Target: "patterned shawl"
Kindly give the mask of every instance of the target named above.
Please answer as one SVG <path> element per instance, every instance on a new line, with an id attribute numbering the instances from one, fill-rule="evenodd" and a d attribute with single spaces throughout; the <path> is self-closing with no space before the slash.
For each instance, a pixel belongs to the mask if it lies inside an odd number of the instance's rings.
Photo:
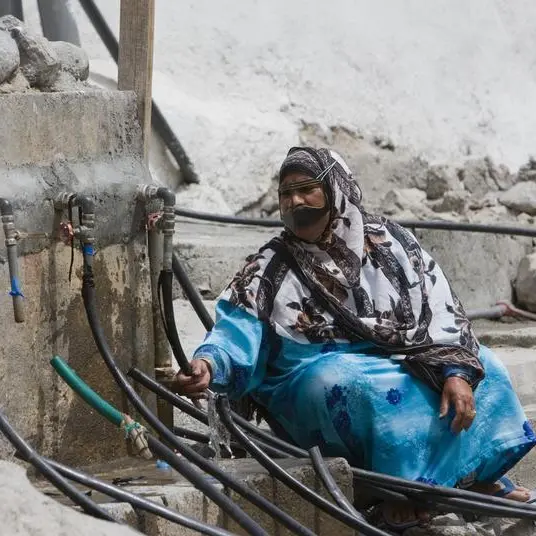
<path id="1" fill-rule="evenodd" d="M 443 383 L 442 371 L 445 365 L 459 365 L 471 368 L 476 378 L 474 387 L 485 374 L 478 358 L 479 346 L 462 306 L 437 263 L 422 249 L 412 234 L 394 222 L 366 213 L 361 205 L 361 192 L 345 162 L 337 153 L 326 149 L 292 149 L 281 170 L 294 168 L 297 160 L 309 168 L 313 177 L 336 161 L 325 180 L 325 188 L 331 208 L 330 223 L 320 240 L 314 244 L 303 242 L 286 230 L 260 249 L 258 253 L 247 258 L 245 267 L 236 275 L 221 297 L 270 325 L 278 335 L 303 344 L 357 341 L 368 341 L 379 347 L 379 354 L 399 358 L 410 371 L 436 390 L 441 390 Z"/>

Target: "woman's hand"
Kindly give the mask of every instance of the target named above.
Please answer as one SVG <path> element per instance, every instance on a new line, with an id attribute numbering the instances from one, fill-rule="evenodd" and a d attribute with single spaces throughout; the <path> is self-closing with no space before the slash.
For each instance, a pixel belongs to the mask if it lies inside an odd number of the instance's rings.
<path id="1" fill-rule="evenodd" d="M 211 378 L 211 368 L 207 361 L 200 359 L 195 359 L 190 362 L 192 370 L 192 375 L 188 376 L 181 372 L 176 375 L 171 386 L 173 391 L 181 395 L 187 396 L 191 398 L 202 398 L 206 389 L 208 388 Z"/>
<path id="2" fill-rule="evenodd" d="M 476 414 L 473 392 L 471 386 L 463 379 L 459 377 L 453 376 L 446 379 L 444 385 L 441 399 L 440 414 L 440 418 L 444 418 L 447 414 L 451 405 L 455 409 L 456 415 L 452 423 L 451 428 L 452 432 L 457 434 L 464 430 L 468 430 L 472 424 Z"/>

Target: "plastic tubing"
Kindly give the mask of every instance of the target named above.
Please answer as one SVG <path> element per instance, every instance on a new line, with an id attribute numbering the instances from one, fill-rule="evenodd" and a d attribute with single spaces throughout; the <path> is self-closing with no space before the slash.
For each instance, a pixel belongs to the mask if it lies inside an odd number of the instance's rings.
<path id="1" fill-rule="evenodd" d="M 307 536 L 313 536 L 314 533 L 245 484 L 233 478 L 222 470 L 215 464 L 203 457 L 181 441 L 155 416 L 138 395 L 123 373 L 117 366 L 105 337 L 97 312 L 95 289 L 91 267 L 84 262 L 84 270 L 82 294 L 88 320 L 94 339 L 104 361 L 116 382 L 136 409 L 153 429 L 171 446 L 179 452 L 185 458 L 218 480 L 224 485 L 235 491 L 268 514 L 275 518 L 288 529 L 297 534 Z M 248 525 L 252 534 L 266 533 L 234 503 L 224 495 L 231 503 L 228 507 L 229 513 L 241 526 Z M 148 435 L 148 440 L 153 436 Z"/>
<path id="2" fill-rule="evenodd" d="M 237 427 L 230 416 L 229 402 L 226 396 L 220 395 L 216 399 L 216 407 L 222 421 L 231 433 L 237 440 L 269 473 L 312 504 L 330 515 L 339 521 L 354 529 L 359 530 L 361 534 L 368 536 L 387 536 L 388 533 L 370 525 L 360 517 L 356 517 L 335 505 L 301 483 L 276 463 L 249 439 L 245 433 Z"/>
<path id="3" fill-rule="evenodd" d="M 50 459 L 45 458 L 46 462 L 59 473 L 66 478 L 99 492 L 118 501 L 131 504 L 134 508 L 148 512 L 174 523 L 191 529 L 209 536 L 232 536 L 232 533 L 218 527 L 211 526 L 179 513 L 151 500 L 137 495 L 117 486 L 104 482 L 82 472 Z"/>
<path id="4" fill-rule="evenodd" d="M 124 419 L 123 414 L 101 397 L 94 391 L 77 375 L 75 371 L 64 362 L 61 357 L 56 356 L 51 359 L 50 363 L 63 380 L 70 386 L 73 391 L 77 394 L 89 405 L 109 421 L 119 427 Z"/>
<path id="5" fill-rule="evenodd" d="M 208 418 L 205 412 L 195 407 L 190 403 L 174 393 L 137 368 L 133 366 L 127 373 L 130 377 L 155 394 L 166 401 L 204 424 L 208 425 Z M 295 456 L 305 458 L 309 457 L 307 451 L 294 446 L 260 429 L 252 424 L 242 417 L 231 411 L 232 418 L 243 428 L 247 429 L 251 434 L 257 437 L 257 443 L 264 448 L 269 450 L 279 457 Z"/>
<path id="6" fill-rule="evenodd" d="M 454 222 L 439 220 L 422 221 L 420 220 L 400 220 L 395 222 L 404 227 L 415 229 L 443 230 L 473 232 L 536 237 L 536 229 L 524 227 L 505 225 L 496 225 Z M 247 218 L 230 215 L 224 215 L 193 211 L 175 206 L 175 214 L 183 217 L 220 223 L 247 225 L 266 227 L 272 228 L 283 227 L 283 223 L 279 220 L 258 218 Z"/>
<path id="7" fill-rule="evenodd" d="M 14 447 L 22 459 L 32 465 L 38 471 L 53 485 L 70 499 L 84 510 L 87 514 L 107 521 L 116 522 L 116 520 L 103 509 L 67 481 L 39 455 L 28 444 L 13 428 L 2 411 L 0 411 L 0 430 Z"/>
<path id="8" fill-rule="evenodd" d="M 517 510 L 522 510 L 536 515 L 536 506 L 501 498 L 460 489 L 441 486 L 433 486 L 420 482 L 412 481 L 388 475 L 376 473 L 358 468 L 352 467 L 351 470 L 355 479 L 372 485 L 399 490 L 404 489 L 404 493 L 421 492 L 425 492 L 436 497 L 463 499 L 471 501 L 479 504 L 483 502 L 500 507 L 514 508 Z"/>
<path id="9" fill-rule="evenodd" d="M 199 179 L 196 174 L 189 158 L 181 144 L 171 128 L 157 104 L 153 98 L 151 118 L 153 126 L 160 136 L 175 159 L 178 165 L 185 183 L 198 183 Z M 117 40 L 100 11 L 93 0 L 80 0 L 81 5 L 86 14 L 115 63 L 118 64 L 119 48 Z"/>
<path id="10" fill-rule="evenodd" d="M 340 489 L 327 467 L 319 449 L 316 445 L 309 450 L 310 457 L 314 468 L 321 480 L 324 486 L 338 505 L 352 515 L 364 519 L 361 513 L 357 510 Z"/>
<path id="11" fill-rule="evenodd" d="M 163 318 L 165 331 L 180 369 L 183 373 L 189 376 L 193 373 L 190 363 L 183 350 L 177 330 L 174 314 L 172 290 L 173 276 L 173 272 L 162 270 L 159 277 L 158 285 L 161 292 L 161 296 L 163 307 Z"/>
<path id="12" fill-rule="evenodd" d="M 213 327 L 214 322 L 203 302 L 202 298 L 198 291 L 191 282 L 181 261 L 177 254 L 174 251 L 172 258 L 172 268 L 176 278 L 195 311 L 198 317 L 207 331 L 211 331 Z"/>
<path id="13" fill-rule="evenodd" d="M 211 484 L 185 460 L 177 456 L 169 449 L 148 433 L 146 437 L 151 451 L 155 452 L 169 463 L 175 469 L 214 502 L 243 527 L 255 535 L 263 536 L 267 533 L 254 522 L 249 522 L 249 517 L 232 501 L 223 493 Z M 114 413 L 119 413 L 118 410 L 105 401 L 77 376 L 77 381 L 68 385 L 92 407 L 97 410 L 107 419 L 114 423 Z M 69 367 L 64 363 L 59 373 L 62 377 Z M 106 405 L 110 407 L 112 411 L 100 411 Z M 71 377 L 76 374 L 71 370 Z"/>

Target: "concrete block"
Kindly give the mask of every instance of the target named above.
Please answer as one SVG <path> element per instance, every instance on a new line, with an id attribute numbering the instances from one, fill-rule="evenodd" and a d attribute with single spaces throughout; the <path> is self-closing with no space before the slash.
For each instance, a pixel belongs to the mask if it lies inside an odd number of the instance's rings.
<path id="1" fill-rule="evenodd" d="M 141 529 L 139 517 L 136 512 L 133 508 L 129 503 L 105 503 L 101 505 L 112 517 L 119 522 L 129 526 L 137 530 Z"/>

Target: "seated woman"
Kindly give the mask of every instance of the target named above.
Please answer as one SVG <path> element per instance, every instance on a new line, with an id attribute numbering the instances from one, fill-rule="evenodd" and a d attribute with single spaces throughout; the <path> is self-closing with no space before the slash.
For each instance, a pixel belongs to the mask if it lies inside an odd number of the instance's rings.
<path id="1" fill-rule="evenodd" d="M 442 486 L 460 486 L 521 501 L 529 501 L 529 491 L 501 478 L 535 445 L 536 437 L 512 388 L 506 369 L 490 350 L 478 344 L 462 306 L 437 263 L 419 245 L 412 233 L 387 219 L 366 213 L 361 204 L 361 192 L 343 159 L 332 150 L 304 148 L 291 148 L 279 172 L 279 204 L 285 230 L 251 257 L 218 300 L 216 325 L 194 354 L 192 377 L 176 376 L 176 391 L 194 397 L 208 387 L 238 399 L 248 394 L 271 415 L 296 444 L 306 449 L 318 444 L 324 456 L 344 456 L 353 465 L 373 471 Z M 394 507 L 383 510 L 390 526 L 406 525 L 416 519 L 415 513 Z"/>

